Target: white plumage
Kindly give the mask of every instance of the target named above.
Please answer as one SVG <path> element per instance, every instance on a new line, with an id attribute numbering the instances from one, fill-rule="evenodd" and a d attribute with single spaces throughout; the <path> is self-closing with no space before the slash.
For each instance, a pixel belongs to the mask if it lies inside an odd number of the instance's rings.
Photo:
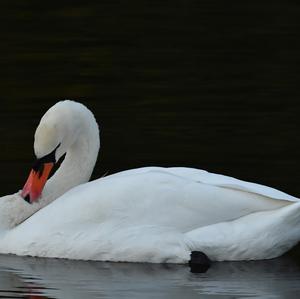
<path id="1" fill-rule="evenodd" d="M 81 104 L 69 100 L 58 103 L 50 109 L 42 119 L 35 136 L 35 151 L 38 157 L 48 154 L 60 143 L 56 158 L 67 152 L 66 158 L 59 170 L 47 183 L 40 201 L 31 205 L 27 203 L 17 194 L 3 197 L 0 202 L 0 210 L 2 233 L 0 237 L 0 253 L 79 259 L 160 263 L 164 262 L 179 263 L 187 263 L 191 250 L 203 251 L 211 260 L 240 260 L 273 258 L 282 254 L 298 242 L 300 238 L 300 206 L 299 199 L 272 188 L 196 169 L 179 167 L 173 168 L 148 167 L 124 171 L 87 183 L 95 163 L 99 147 L 98 127 L 91 112 Z"/>

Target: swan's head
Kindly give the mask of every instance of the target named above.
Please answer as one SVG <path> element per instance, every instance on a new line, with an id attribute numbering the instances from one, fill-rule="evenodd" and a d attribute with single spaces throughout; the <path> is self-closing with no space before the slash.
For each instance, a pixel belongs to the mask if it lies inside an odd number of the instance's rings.
<path id="1" fill-rule="evenodd" d="M 36 130 L 34 138 L 34 148 L 35 154 L 38 160 L 43 159 L 46 157 L 51 157 L 53 163 L 58 161 L 76 141 L 82 129 L 82 111 L 89 110 L 82 104 L 69 100 L 59 102 L 50 108 L 43 116 Z"/>
<path id="2" fill-rule="evenodd" d="M 92 113 L 83 105 L 73 101 L 66 100 L 57 103 L 48 110 L 42 118 L 36 130 L 34 140 L 34 149 L 37 159 L 33 166 L 27 181 L 23 189 L 21 194 L 24 199 L 31 203 L 37 200 L 40 196 L 44 186 L 54 165 L 68 150 L 76 141 L 82 130 L 83 123 L 82 118 L 85 116 L 83 112 L 87 112 Z"/>

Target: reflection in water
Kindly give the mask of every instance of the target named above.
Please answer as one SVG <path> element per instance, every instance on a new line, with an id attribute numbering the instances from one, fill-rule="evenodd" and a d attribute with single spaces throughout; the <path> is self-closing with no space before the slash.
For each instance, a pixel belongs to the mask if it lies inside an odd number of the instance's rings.
<path id="1" fill-rule="evenodd" d="M 293 297 L 300 292 L 300 269 L 292 259 L 286 258 L 275 259 L 270 261 L 214 263 L 206 273 L 196 274 L 190 272 L 189 268 L 185 265 L 116 263 L 73 261 L 56 259 L 46 259 L 0 255 L 0 297 L 22 297 L 31 298 L 35 296 L 45 298 L 154 298 L 199 298 L 216 298 L 220 296 L 224 298 L 257 296 L 263 298 L 270 298 L 274 296 L 283 297 Z"/>

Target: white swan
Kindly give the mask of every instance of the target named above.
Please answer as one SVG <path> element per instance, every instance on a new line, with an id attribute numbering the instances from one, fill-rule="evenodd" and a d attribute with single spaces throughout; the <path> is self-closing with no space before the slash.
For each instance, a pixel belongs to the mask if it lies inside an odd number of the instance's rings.
<path id="1" fill-rule="evenodd" d="M 99 136 L 98 127 L 92 114 L 84 105 L 71 101 L 62 101 L 50 108 L 41 120 L 35 134 L 34 150 L 38 159 L 21 194 L 16 194 L 0 198 L 0 253 L 78 259 L 143 262 L 161 262 L 184 263 L 189 260 L 190 252 L 195 250 L 202 251 L 212 260 L 239 260 L 272 258 L 281 255 L 300 240 L 300 204 L 299 199 L 272 188 L 190 168 L 171 168 L 149 167 L 125 171 L 87 183 L 95 163 L 99 147 Z M 51 167 L 66 152 L 66 157 L 60 168 L 46 184 L 42 194 L 41 190 Z M 27 203 L 23 197 L 32 203 Z"/>

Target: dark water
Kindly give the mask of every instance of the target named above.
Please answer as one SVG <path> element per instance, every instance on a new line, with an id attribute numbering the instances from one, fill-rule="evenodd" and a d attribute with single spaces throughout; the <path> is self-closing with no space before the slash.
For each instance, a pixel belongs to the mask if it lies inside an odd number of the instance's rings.
<path id="1" fill-rule="evenodd" d="M 176 299 L 185 298 L 273 298 L 299 298 L 300 288 L 300 276 L 299 265 L 295 264 L 293 260 L 285 258 L 267 261 L 255 262 L 236 262 L 216 263 L 205 273 L 191 273 L 188 267 L 183 265 L 171 265 L 115 263 L 72 261 L 52 259 L 43 259 L 8 256 L 0 256 L 0 298 L 18 298 L 22 297 L 29 298 L 117 298 L 172 298 Z"/>
<path id="2" fill-rule="evenodd" d="M 0 6 L 1 11 L 0 28 L 0 76 L 1 98 L 0 123 L 1 148 L 0 163 L 2 172 L 1 179 L 1 194 L 12 192 L 22 187 L 33 158 L 32 142 L 34 130 L 44 112 L 59 99 L 69 98 L 80 100 L 92 109 L 101 127 L 102 150 L 95 172 L 95 178 L 104 173 L 147 165 L 181 165 L 198 167 L 277 187 L 300 197 L 299 171 L 300 159 L 299 151 L 300 73 L 300 4 L 295 1 L 264 1 L 238 2 L 177 0 L 167 1 L 117 1 L 73 2 L 63 1 L 47 4 L 37 0 L 19 1 L 2 0 Z"/>
<path id="3" fill-rule="evenodd" d="M 95 114 L 101 127 L 101 152 L 93 177 L 129 168 L 150 165 L 197 167 L 269 185 L 300 197 L 299 171 L 300 83 L 300 4 L 295 1 L 222 1 L 218 0 L 126 1 L 72 1 L 46 2 L 34 0 L 18 1 L 3 0 L 0 4 L 1 13 L 0 24 L 0 119 L 1 155 L 0 194 L 13 193 L 22 187 L 33 159 L 32 143 L 34 130 L 44 112 L 59 99 L 76 99 L 86 104 Z M 294 264 L 300 251 L 296 249 L 292 261 L 278 260 L 273 262 L 217 264 L 204 275 L 193 275 L 183 266 L 162 266 L 68 262 L 52 260 L 1 258 L 1 287 L 4 297 L 19 295 L 24 293 L 64 298 L 103 297 L 115 298 L 166 297 L 179 293 L 178 298 L 202 296 L 229 298 L 258 296 L 266 298 L 282 295 L 293 297 L 298 291 L 299 269 Z"/>

